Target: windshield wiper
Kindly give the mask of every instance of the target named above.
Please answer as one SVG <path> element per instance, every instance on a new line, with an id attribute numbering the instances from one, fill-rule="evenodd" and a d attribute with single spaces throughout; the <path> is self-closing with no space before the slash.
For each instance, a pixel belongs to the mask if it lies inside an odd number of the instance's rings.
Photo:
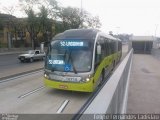
<path id="1" fill-rule="evenodd" d="M 65 62 L 67 51 L 68 50 L 65 50 L 64 58 L 63 58 Z"/>
<path id="2" fill-rule="evenodd" d="M 74 73 L 77 74 L 77 71 L 74 65 L 73 60 L 71 54 L 73 52 L 70 52 L 68 62 L 68 64 L 70 59 L 73 69 Z"/>

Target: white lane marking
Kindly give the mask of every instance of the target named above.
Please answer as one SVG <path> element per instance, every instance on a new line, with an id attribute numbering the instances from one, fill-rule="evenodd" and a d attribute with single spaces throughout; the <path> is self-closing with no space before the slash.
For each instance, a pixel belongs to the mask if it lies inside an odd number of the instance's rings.
<path id="1" fill-rule="evenodd" d="M 45 86 L 40 86 L 42 87 L 38 87 L 38 88 L 24 94 L 19 96 L 18 98 L 23 98 L 32 94 L 36 92 L 40 91 L 40 90 L 45 88 Z"/>
<path id="2" fill-rule="evenodd" d="M 61 113 L 64 109 L 68 103 L 69 101 L 70 100 L 65 100 L 56 113 Z"/>
<path id="3" fill-rule="evenodd" d="M 38 71 L 33 72 L 29 73 L 28 73 L 21 75 L 11 78 L 9 78 L 4 80 L 0 80 L 0 83 L 8 82 L 9 81 L 20 78 L 34 74 L 42 72 L 44 70 L 40 70 Z"/>

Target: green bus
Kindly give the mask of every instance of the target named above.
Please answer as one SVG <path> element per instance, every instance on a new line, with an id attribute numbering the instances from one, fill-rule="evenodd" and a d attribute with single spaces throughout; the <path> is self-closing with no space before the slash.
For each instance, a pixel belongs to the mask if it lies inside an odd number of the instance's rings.
<path id="1" fill-rule="evenodd" d="M 121 40 L 120 40 L 102 32 L 98 30 L 94 29 L 71 29 L 57 35 L 53 38 L 49 44 L 45 59 L 44 78 L 44 83 L 47 87 L 51 87 L 57 89 L 76 91 L 87 92 L 93 92 L 102 82 L 109 74 L 114 68 L 119 61 L 120 61 L 122 53 L 122 45 Z"/>

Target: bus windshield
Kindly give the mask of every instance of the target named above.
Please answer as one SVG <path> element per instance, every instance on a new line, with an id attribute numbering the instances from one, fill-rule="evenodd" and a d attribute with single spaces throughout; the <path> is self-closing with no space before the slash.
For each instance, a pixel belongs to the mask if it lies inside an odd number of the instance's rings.
<path id="1" fill-rule="evenodd" d="M 52 41 L 48 49 L 48 53 L 47 53 L 45 66 L 47 70 L 48 69 L 54 71 L 72 72 L 76 73 L 79 72 L 86 72 L 91 70 L 92 63 L 93 45 L 92 45 L 93 43 L 88 40 L 55 40 L 53 41 Z"/>

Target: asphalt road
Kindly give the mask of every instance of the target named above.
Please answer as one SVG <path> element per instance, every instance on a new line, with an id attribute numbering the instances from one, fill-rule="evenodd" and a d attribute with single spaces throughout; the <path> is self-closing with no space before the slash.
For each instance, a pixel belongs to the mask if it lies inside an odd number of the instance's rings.
<path id="1" fill-rule="evenodd" d="M 43 68 L 44 64 L 44 62 L 42 61 L 38 61 L 31 63 L 27 62 L 29 63 L 22 63 L 17 59 L 19 58 L 17 58 L 19 54 L 11 54 L 7 55 L 0 55 L 0 78 L 16 74 L 24 72 L 33 70 L 39 68 Z"/>
<path id="2" fill-rule="evenodd" d="M 57 113 L 58 110 L 66 99 L 67 100 L 69 101 L 66 107 L 63 111 L 63 113 L 74 113 L 78 112 L 79 109 L 85 102 L 91 94 L 90 93 L 86 93 L 67 91 L 57 90 L 50 88 L 48 88 L 44 87 L 43 82 L 43 72 L 41 71 L 28 76 L 27 76 L 10 81 L 2 83 L 0 83 L 0 113 L 19 113 L 36 114 L 36 113 L 40 114 L 44 113 L 46 114 L 50 114 Z"/>

